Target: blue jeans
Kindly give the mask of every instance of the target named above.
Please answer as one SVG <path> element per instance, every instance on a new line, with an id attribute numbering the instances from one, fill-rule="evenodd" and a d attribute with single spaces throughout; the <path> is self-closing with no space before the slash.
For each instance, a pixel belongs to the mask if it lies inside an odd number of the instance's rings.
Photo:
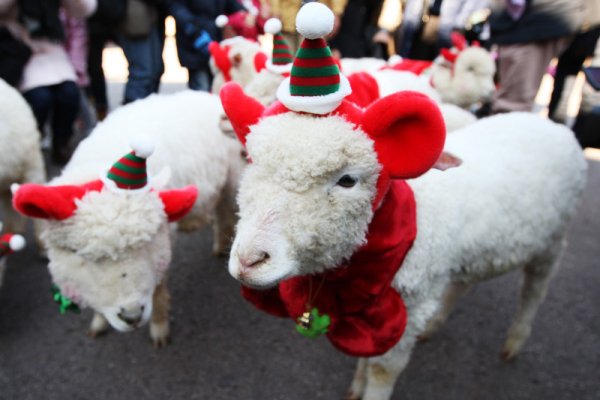
<path id="1" fill-rule="evenodd" d="M 31 107 L 37 122 L 38 128 L 43 133 L 43 127 L 51 113 L 52 118 L 51 123 L 53 149 L 64 148 L 68 145 L 69 140 L 73 134 L 73 125 L 79 110 L 80 91 L 74 81 L 66 81 L 56 85 L 38 87 L 24 92 L 23 95 Z"/>
<path id="2" fill-rule="evenodd" d="M 206 69 L 188 69 L 189 78 L 188 81 L 188 87 L 193 90 L 201 91 L 205 91 L 209 92 L 211 90 L 212 78 L 210 71 Z"/>
<path id="3" fill-rule="evenodd" d="M 161 76 L 164 71 L 164 66 L 162 55 L 164 41 L 163 34 L 158 26 L 153 29 L 147 37 L 143 38 L 130 38 L 120 33 L 116 34 L 116 40 L 123 50 L 129 65 L 129 76 L 125 88 L 124 99 L 123 103 L 128 103 L 143 98 L 158 91 Z"/>

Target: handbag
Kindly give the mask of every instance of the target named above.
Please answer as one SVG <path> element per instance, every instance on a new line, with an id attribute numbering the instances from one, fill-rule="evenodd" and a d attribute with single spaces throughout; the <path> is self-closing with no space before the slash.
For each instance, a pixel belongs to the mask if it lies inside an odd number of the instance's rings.
<path id="1" fill-rule="evenodd" d="M 125 18 L 121 25 L 121 32 L 131 38 L 143 38 L 148 36 L 152 29 L 156 24 L 158 17 L 158 11 L 156 7 L 149 4 L 142 0 L 127 0 L 127 4 Z"/>
<path id="2" fill-rule="evenodd" d="M 440 21 L 440 17 L 437 15 L 431 15 L 429 9 L 429 0 L 423 0 L 423 12 L 421 21 L 422 23 L 421 36 L 420 38 L 423 43 L 428 44 L 435 44 L 437 41 L 439 31 Z"/>

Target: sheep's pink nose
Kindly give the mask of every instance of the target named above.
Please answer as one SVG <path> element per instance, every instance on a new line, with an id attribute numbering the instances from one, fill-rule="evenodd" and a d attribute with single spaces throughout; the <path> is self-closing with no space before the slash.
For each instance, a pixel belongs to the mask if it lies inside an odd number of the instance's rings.
<path id="1" fill-rule="evenodd" d="M 256 252 L 250 255 L 238 256 L 241 265 L 245 268 L 254 268 L 259 266 L 269 260 L 270 256 L 267 252 L 261 251 Z"/>

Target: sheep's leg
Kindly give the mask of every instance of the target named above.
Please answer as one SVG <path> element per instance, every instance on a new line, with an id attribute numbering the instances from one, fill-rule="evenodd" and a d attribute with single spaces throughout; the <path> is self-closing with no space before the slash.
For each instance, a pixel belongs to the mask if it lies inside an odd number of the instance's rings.
<path id="1" fill-rule="evenodd" d="M 106 332 L 109 328 L 109 324 L 106 318 L 99 312 L 95 312 L 88 331 L 87 333 L 91 338 L 95 338 L 100 335 Z"/>
<path id="2" fill-rule="evenodd" d="M 19 233 L 23 234 L 25 230 L 25 218 L 21 216 L 13 210 L 12 205 L 12 195 L 10 191 L 2 191 L 0 194 L 0 210 L 2 211 L 3 223 L 3 232 Z"/>
<path id="3" fill-rule="evenodd" d="M 362 398 L 365 388 L 367 381 L 367 370 L 368 360 L 365 358 L 359 358 L 357 364 L 356 370 L 354 376 L 346 397 L 347 400 L 357 400 Z"/>
<path id="4" fill-rule="evenodd" d="M 538 308 L 542 302 L 546 295 L 549 283 L 558 263 L 558 253 L 553 256 L 546 259 L 540 262 L 530 264 L 524 268 L 524 277 L 521 290 L 520 302 L 518 310 L 508 331 L 508 334 L 501 355 L 502 359 L 507 361 L 513 359 L 519 352 L 522 346 L 530 334 L 532 323 Z"/>
<path id="5" fill-rule="evenodd" d="M 236 187 L 235 182 L 228 182 L 224 189 L 222 191 L 221 196 L 216 207 L 215 218 L 213 225 L 213 235 L 214 239 L 213 250 L 213 255 L 226 255 L 234 235 L 234 230 L 236 222 L 237 204 L 235 198 L 237 188 Z"/>
<path id="6" fill-rule="evenodd" d="M 31 153 L 27 160 L 27 164 L 25 168 L 24 179 L 24 183 L 34 183 L 43 184 L 46 180 L 46 173 L 42 154 L 40 149 Z M 44 221 L 35 218 L 33 224 L 35 238 L 40 254 L 44 256 L 46 255 L 46 249 L 40 237 L 44 227 Z"/>
<path id="7" fill-rule="evenodd" d="M 438 311 L 428 322 L 423 332 L 417 337 L 421 341 L 429 340 L 439 329 L 447 319 L 454 307 L 458 299 L 464 295 L 469 290 L 472 285 L 465 283 L 457 282 L 455 283 L 450 283 L 443 294 L 441 305 Z"/>
<path id="8" fill-rule="evenodd" d="M 416 342 L 415 328 L 407 328 L 400 342 L 392 349 L 387 353 L 381 356 L 369 358 L 367 364 L 367 380 L 362 400 L 387 400 L 391 398 L 395 383 L 398 377 L 408 364 L 412 350 Z"/>
<path id="9" fill-rule="evenodd" d="M 157 286 L 153 295 L 153 307 L 150 325 L 150 335 L 155 347 L 160 348 L 165 346 L 168 344 L 170 331 L 169 324 L 170 294 L 167 285 L 167 278 L 165 277 L 158 286 Z"/>

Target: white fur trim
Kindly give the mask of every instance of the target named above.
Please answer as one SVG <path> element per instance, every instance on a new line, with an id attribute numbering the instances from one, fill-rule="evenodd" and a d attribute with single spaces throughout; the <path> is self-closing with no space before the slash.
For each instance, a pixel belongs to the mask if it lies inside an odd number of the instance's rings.
<path id="1" fill-rule="evenodd" d="M 265 67 L 270 71 L 277 74 L 289 73 L 291 70 L 293 64 L 289 63 L 284 65 L 275 65 L 273 64 L 271 59 L 268 59 Z"/>
<path id="2" fill-rule="evenodd" d="M 335 17 L 332 11 L 328 7 L 321 3 L 315 2 L 305 4 L 296 15 L 296 29 L 302 36 L 308 39 L 314 39 L 321 38 L 330 33 L 333 29 Z"/>
<path id="3" fill-rule="evenodd" d="M 349 82 L 343 74 L 340 74 L 340 87 L 338 91 L 331 94 L 320 96 L 292 96 L 289 89 L 290 83 L 290 76 L 282 82 L 277 91 L 277 97 L 279 101 L 292 111 L 302 112 L 306 112 L 314 114 L 326 114 L 333 111 L 340 105 L 344 98 L 352 93 Z M 311 4 L 318 4 L 316 3 L 308 3 Z"/>
<path id="4" fill-rule="evenodd" d="M 3 224 L 0 220 L 0 231 L 1 233 L 3 226 Z"/>
<path id="5" fill-rule="evenodd" d="M 270 18 L 265 22 L 264 27 L 264 31 L 273 35 L 280 33 L 282 28 L 282 24 L 280 20 L 277 18 Z"/>
<path id="6" fill-rule="evenodd" d="M 228 24 L 229 20 L 227 16 L 225 15 L 220 15 L 215 19 L 215 23 L 218 28 L 222 28 L 226 26 Z"/>
<path id="7" fill-rule="evenodd" d="M 25 246 L 26 242 L 23 236 L 16 234 L 12 236 L 10 240 L 9 245 L 12 251 L 18 251 L 22 250 Z"/>
<path id="8" fill-rule="evenodd" d="M 20 184 L 16 183 L 14 183 L 10 185 L 10 189 L 12 194 L 14 195 L 20 187 Z"/>
<path id="9" fill-rule="evenodd" d="M 221 41 L 220 44 L 222 46 L 232 45 L 240 43 L 243 41 L 248 41 L 248 39 L 246 39 L 241 36 L 233 36 L 235 37 L 228 38 Z"/>
<path id="10" fill-rule="evenodd" d="M 108 178 L 107 174 L 108 170 L 105 172 L 100 174 L 100 178 L 104 185 L 104 187 L 114 193 L 131 194 L 144 194 L 150 191 L 152 187 L 151 180 L 149 176 L 147 182 L 147 183 L 144 187 L 136 189 L 123 189 L 118 187 L 116 183 L 112 180 Z"/>
<path id="11" fill-rule="evenodd" d="M 400 63 L 403 59 L 404 58 L 397 54 L 395 54 L 390 57 L 389 56 L 388 62 L 387 62 L 389 66 L 393 66 Z"/>
<path id="12" fill-rule="evenodd" d="M 137 136 L 139 137 L 132 138 L 129 144 L 136 156 L 146 159 L 153 154 L 155 147 L 154 143 L 149 137 L 145 136 Z"/>

